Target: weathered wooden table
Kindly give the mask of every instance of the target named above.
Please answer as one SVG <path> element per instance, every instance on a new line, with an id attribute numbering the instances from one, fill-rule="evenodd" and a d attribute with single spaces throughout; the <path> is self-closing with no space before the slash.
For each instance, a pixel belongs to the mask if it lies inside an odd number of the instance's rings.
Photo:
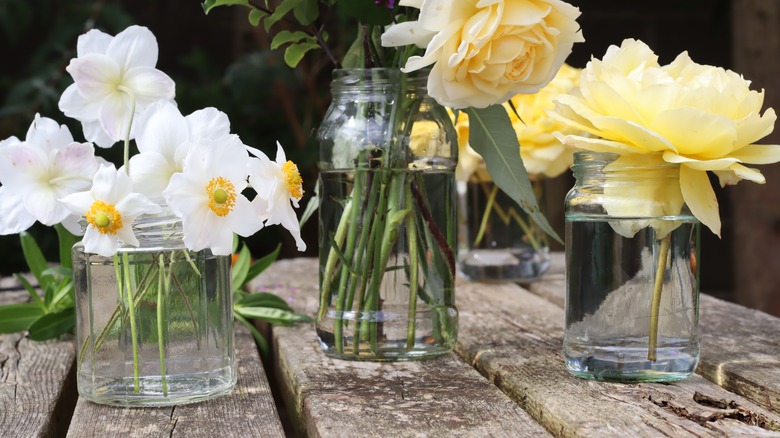
<path id="1" fill-rule="evenodd" d="M 544 280 L 525 288 L 512 284 L 489 284 L 460 281 L 456 292 L 460 315 L 460 334 L 456 351 L 450 356 L 426 362 L 396 363 L 358 363 L 329 359 L 321 353 L 311 324 L 272 328 L 273 356 L 262 363 L 250 334 L 241 328 L 236 328 L 236 344 L 239 367 L 239 382 L 231 395 L 203 403 L 167 408 L 129 409 L 106 407 L 79 400 L 75 392 L 74 347 L 70 340 L 35 343 L 18 334 L 0 336 L 0 437 L 71 436 L 194 436 L 198 437 L 283 436 L 549 436 L 780 436 L 780 319 L 703 295 L 700 314 L 702 354 L 697 376 L 674 384 L 617 384 L 579 380 L 566 373 L 560 352 L 563 333 L 563 279 L 560 254 L 556 256 L 553 270 Z M 278 261 L 254 283 L 255 287 L 282 295 L 299 311 L 315 314 L 317 302 L 317 262 L 313 258 Z M 4 292 L 0 300 L 20 300 L 23 294 Z"/>

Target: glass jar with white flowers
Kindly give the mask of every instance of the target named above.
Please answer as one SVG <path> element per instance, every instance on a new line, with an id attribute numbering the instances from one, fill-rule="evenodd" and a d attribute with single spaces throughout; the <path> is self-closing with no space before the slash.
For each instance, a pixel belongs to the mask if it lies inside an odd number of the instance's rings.
<path id="1" fill-rule="evenodd" d="M 652 50 L 642 42 L 628 39 L 620 47 L 611 46 L 602 60 L 592 59 L 582 73 L 580 83 L 581 94 L 558 96 L 555 118 L 590 135 L 559 135 L 563 142 L 586 151 L 577 152 L 573 168 L 578 182 L 566 198 L 566 226 L 567 291 L 564 353 L 567 369 L 576 376 L 593 379 L 627 381 L 674 381 L 693 374 L 699 357 L 698 322 L 699 222 L 720 236 L 719 206 L 706 171 L 712 171 L 724 186 L 745 179 L 763 184 L 764 178 L 759 171 L 742 165 L 780 162 L 780 146 L 755 144 L 773 130 L 776 117 L 771 107 L 762 113 L 763 93 L 749 89 L 749 82 L 735 72 L 695 63 L 683 52 L 669 65 L 661 65 Z"/>
<path id="2" fill-rule="evenodd" d="M 63 112 L 81 122 L 85 138 L 100 147 L 110 147 L 119 140 L 124 142 L 124 164 L 119 169 L 96 158 L 92 143 L 75 143 L 67 128 L 37 115 L 24 142 L 12 137 L 0 143 L 0 204 L 13 207 L 0 221 L 0 234 L 21 233 L 37 220 L 46 225 L 60 224 L 84 237 L 73 249 L 73 288 L 75 292 L 78 390 L 81 397 L 98 403 L 127 406 L 171 405 L 198 401 L 230 392 L 237 379 L 233 343 L 233 291 L 231 269 L 234 235 L 249 236 L 267 225 L 282 224 L 295 236 L 299 250 L 305 250 L 294 209 L 302 195 L 300 174 L 279 145 L 275 162 L 231 133 L 228 116 L 211 107 L 183 116 L 174 103 L 175 83 L 157 68 L 157 41 L 145 27 L 132 26 L 113 37 L 94 29 L 79 37 L 77 55 L 66 68 L 75 82 L 65 90 L 58 105 Z M 130 157 L 129 141 L 134 140 L 140 153 Z M 251 186 L 256 196 L 251 200 L 243 193 Z"/>

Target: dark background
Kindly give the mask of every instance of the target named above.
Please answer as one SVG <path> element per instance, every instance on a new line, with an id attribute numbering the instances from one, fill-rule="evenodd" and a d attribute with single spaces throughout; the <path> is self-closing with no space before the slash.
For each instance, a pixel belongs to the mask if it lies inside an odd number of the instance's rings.
<path id="1" fill-rule="evenodd" d="M 247 143 L 274 155 L 277 139 L 284 145 L 289 158 L 297 162 L 304 178 L 304 206 L 316 181 L 317 150 L 311 136 L 329 103 L 328 83 L 332 66 L 321 52 L 314 52 L 294 71 L 283 64 L 281 51 L 269 51 L 270 38 L 262 29 L 249 26 L 245 7 L 216 8 L 206 17 L 198 1 L 150 0 L 100 1 L 0 0 L 0 60 L 0 139 L 14 134 L 22 139 L 36 111 L 70 126 L 75 138 L 81 138 L 81 126 L 61 115 L 56 104 L 63 89 L 72 82 L 63 69 L 75 54 L 76 37 L 92 26 L 114 35 L 132 23 L 147 26 L 157 35 L 160 51 L 158 67 L 177 81 L 177 102 L 184 115 L 206 106 L 215 106 L 229 115 L 233 130 Z M 624 38 L 638 38 L 650 45 L 665 64 L 686 49 L 695 62 L 733 68 L 733 9 L 739 0 L 665 0 L 649 2 L 630 2 L 619 0 L 571 0 L 583 12 L 579 20 L 587 42 L 576 45 L 568 63 L 582 68 L 592 56 L 601 58 L 610 44 L 620 44 Z M 721 209 L 723 240 L 702 229 L 702 290 L 727 299 L 735 299 L 734 226 L 730 188 L 721 191 L 715 182 Z M 258 258 L 283 242 L 282 257 L 299 256 L 292 239 L 280 226 L 266 228 L 248 240 L 253 254 Z M 0 275 L 25 270 L 17 236 L 0 237 Z M 354 22 L 335 14 L 330 32 L 338 53 L 342 53 L 355 34 Z M 562 229 L 560 209 L 563 193 L 573 183 L 568 175 L 556 182 L 558 197 L 550 201 L 550 218 Z M 305 256 L 316 256 L 316 220 L 311 220 L 302 231 L 308 246 Z M 31 230 L 53 255 L 55 242 L 50 229 L 37 225 Z M 107 156 L 119 163 L 118 145 Z"/>

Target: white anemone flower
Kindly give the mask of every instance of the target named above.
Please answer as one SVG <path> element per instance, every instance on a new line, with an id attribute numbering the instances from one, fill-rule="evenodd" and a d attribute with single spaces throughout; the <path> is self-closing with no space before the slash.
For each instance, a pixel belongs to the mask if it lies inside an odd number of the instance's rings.
<path id="1" fill-rule="evenodd" d="M 172 102 L 161 101 L 152 105 L 137 121 L 137 134 L 136 143 L 140 153 L 130 158 L 129 173 L 137 191 L 153 199 L 161 198 L 173 174 L 182 172 L 184 160 L 188 152 L 194 145 L 211 142 L 221 142 L 230 136 L 230 124 L 226 114 L 213 108 L 207 108 L 196 111 L 185 117 Z"/>
<path id="2" fill-rule="evenodd" d="M 0 143 L 0 209 L 0 234 L 16 234 L 29 228 L 36 220 L 48 226 L 64 222 L 69 225 L 74 221 L 65 221 L 72 214 L 58 199 L 73 193 L 88 189 L 99 165 L 91 143 L 75 143 L 67 127 L 53 120 L 36 114 L 35 118 L 28 131 L 24 143 L 13 136 Z"/>
<path id="3" fill-rule="evenodd" d="M 251 159 L 249 163 L 249 182 L 258 194 L 251 203 L 260 218 L 265 220 L 266 225 L 280 224 L 290 232 L 295 239 L 298 251 L 306 251 L 306 245 L 301 236 L 299 223 L 293 207 L 298 208 L 298 203 L 303 194 L 302 179 L 296 164 L 287 160 L 282 146 L 277 142 L 277 149 L 276 162 L 272 161 L 264 154 L 258 150 L 252 148 L 248 148 L 259 159 Z"/>
<path id="4" fill-rule="evenodd" d="M 124 171 L 118 171 L 112 166 L 102 165 L 95 175 L 91 190 L 72 194 L 60 199 L 72 212 L 84 216 L 88 225 L 83 239 L 84 249 L 86 253 L 95 253 L 105 257 L 109 257 L 115 254 L 121 242 L 135 247 L 139 246 L 139 242 L 133 232 L 132 225 L 138 215 L 145 214 L 155 214 L 161 212 L 161 207 L 150 201 L 143 195 L 133 192 L 131 180 Z"/>
<path id="5" fill-rule="evenodd" d="M 155 68 L 158 57 L 158 45 L 155 37 L 146 27 L 131 26 L 114 37 L 94 29 L 80 36 L 77 43 L 77 57 L 71 60 L 66 69 L 75 82 L 65 90 L 59 101 L 59 108 L 66 115 L 82 122 L 84 137 L 102 147 L 109 147 L 117 141 L 127 138 L 135 138 L 131 129 L 133 117 L 141 113 L 152 103 L 159 100 L 172 100 L 175 95 L 175 83 L 169 76 Z"/>
<path id="6" fill-rule="evenodd" d="M 172 176 L 170 182 L 163 195 L 169 207 L 182 221 L 185 245 L 192 251 L 210 248 L 215 255 L 228 255 L 232 252 L 233 232 L 245 237 L 251 235 L 263 228 L 263 222 L 256 216 L 248 199 L 241 193 L 247 186 L 246 163 L 249 157 L 240 140 L 235 134 L 217 142 L 202 141 L 192 149 L 184 160 L 183 171 Z"/>

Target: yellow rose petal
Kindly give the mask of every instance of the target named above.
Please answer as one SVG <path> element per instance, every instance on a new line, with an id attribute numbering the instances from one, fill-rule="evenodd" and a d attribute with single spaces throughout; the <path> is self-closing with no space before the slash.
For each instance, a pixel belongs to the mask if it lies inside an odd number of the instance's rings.
<path id="1" fill-rule="evenodd" d="M 697 218 L 715 234 L 720 237 L 721 222 L 720 222 L 717 199 L 713 190 L 706 172 L 696 170 L 690 168 L 683 164 L 680 168 L 680 184 L 683 197 L 692 214 Z"/>
<path id="2" fill-rule="evenodd" d="M 753 164 L 770 164 L 780 161 L 780 145 L 757 145 L 748 145 L 730 154 L 730 156 L 744 163 Z"/>

